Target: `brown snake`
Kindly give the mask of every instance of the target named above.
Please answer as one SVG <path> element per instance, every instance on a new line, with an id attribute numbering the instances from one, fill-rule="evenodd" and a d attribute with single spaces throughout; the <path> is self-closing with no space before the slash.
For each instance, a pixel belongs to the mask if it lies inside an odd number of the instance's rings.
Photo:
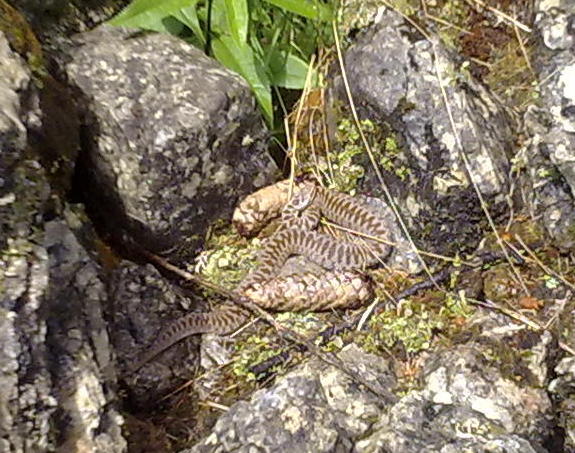
<path id="1" fill-rule="evenodd" d="M 342 240 L 315 230 L 322 215 L 334 223 L 354 232 L 380 239 L 386 237 L 389 228 L 387 221 L 364 206 L 351 196 L 317 186 L 305 181 L 296 195 L 286 206 L 282 213 L 282 223 L 280 229 L 266 241 L 258 257 L 259 266 L 248 275 L 236 288 L 237 293 L 245 295 L 262 308 L 276 311 L 307 310 L 319 311 L 334 308 L 352 308 L 360 300 L 365 300 L 370 294 L 359 294 L 362 290 L 362 277 L 352 271 L 375 265 L 389 255 L 391 246 L 368 237 L 362 238 L 360 243 Z M 224 334 L 234 330 L 246 320 L 249 314 L 239 305 L 226 304 L 209 313 L 191 313 L 177 320 L 161 332 L 152 345 L 128 371 L 134 372 L 161 352 L 187 336 L 206 332 Z M 274 285 L 268 284 L 291 255 L 302 255 L 329 270 L 320 277 L 307 274 L 291 276 L 292 281 L 287 284 L 285 278 Z M 287 288 L 291 285 L 315 288 L 308 296 L 303 290 L 299 297 L 289 297 Z M 358 289 L 357 298 L 350 299 L 336 290 L 346 284 Z"/>

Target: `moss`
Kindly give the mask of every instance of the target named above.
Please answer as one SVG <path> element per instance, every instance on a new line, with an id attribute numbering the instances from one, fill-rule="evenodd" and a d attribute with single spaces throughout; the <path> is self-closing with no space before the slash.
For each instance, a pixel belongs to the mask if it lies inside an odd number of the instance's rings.
<path id="1" fill-rule="evenodd" d="M 9 5 L 4 0 L 0 0 L 0 31 L 4 32 L 11 46 L 20 56 L 26 60 L 34 75 L 37 82 L 46 75 L 43 55 L 40 44 L 28 23 L 20 13 Z"/>
<path id="2" fill-rule="evenodd" d="M 365 177 L 366 169 L 372 164 L 353 119 L 343 115 L 337 124 L 333 149 L 327 152 L 325 159 L 313 159 L 309 155 L 301 169 L 303 173 L 318 173 L 324 176 L 328 188 L 355 195 L 359 183 Z M 368 119 L 360 120 L 360 126 L 368 141 L 375 160 L 384 170 L 393 174 L 402 180 L 406 179 L 411 173 L 409 168 L 402 164 L 402 149 L 399 143 L 398 137 L 387 123 L 377 124 Z M 338 114 L 344 115 L 343 111 Z"/>
<path id="3" fill-rule="evenodd" d="M 521 336 L 538 335 L 530 331 L 525 331 L 524 333 L 516 335 L 506 341 L 498 341 L 494 339 L 483 339 L 482 341 L 489 344 L 481 348 L 481 352 L 489 365 L 497 368 L 500 372 L 502 377 L 514 382 L 519 385 L 532 386 L 537 386 L 538 379 L 532 375 L 529 365 L 530 359 L 534 353 L 521 345 L 522 340 Z"/>
<path id="4" fill-rule="evenodd" d="M 575 241 L 575 223 L 574 223 L 568 227 L 567 231 L 568 235 L 574 239 Z"/>
<path id="5" fill-rule="evenodd" d="M 441 308 L 435 308 L 424 299 L 418 301 L 410 300 L 400 305 L 398 311 L 385 311 L 371 318 L 369 332 L 358 342 L 368 352 L 376 353 L 400 345 L 407 354 L 413 354 L 429 348 L 436 333 L 441 332 L 446 333 L 455 327 L 451 321 L 461 317 L 468 318 L 472 312 L 465 299 L 449 293 Z M 427 297 L 433 297 L 432 293 L 428 292 Z"/>
<path id="6" fill-rule="evenodd" d="M 263 336 L 253 335 L 235 344 L 236 352 L 232 366 L 232 370 L 235 376 L 244 378 L 248 382 L 257 380 L 258 376 L 255 376 L 250 370 L 254 365 L 260 363 L 281 352 L 278 348 L 274 347 L 273 342 L 269 336 Z M 276 372 L 280 371 L 280 366 L 271 367 L 269 371 Z"/>
<path id="7" fill-rule="evenodd" d="M 208 240 L 207 245 L 208 248 L 197 256 L 195 262 L 194 271 L 200 274 L 210 281 L 229 289 L 233 289 L 242 280 L 249 270 L 256 265 L 255 253 L 260 243 L 259 239 L 254 239 L 249 242 L 239 236 L 230 226 L 217 232 Z"/>
<path id="8" fill-rule="evenodd" d="M 420 6 L 419 0 L 390 0 L 389 2 L 380 0 L 345 0 L 338 10 L 338 30 L 341 37 L 346 38 L 354 32 L 362 29 L 370 25 L 380 7 L 392 5 L 394 9 L 407 16 L 411 16 L 419 10 Z"/>

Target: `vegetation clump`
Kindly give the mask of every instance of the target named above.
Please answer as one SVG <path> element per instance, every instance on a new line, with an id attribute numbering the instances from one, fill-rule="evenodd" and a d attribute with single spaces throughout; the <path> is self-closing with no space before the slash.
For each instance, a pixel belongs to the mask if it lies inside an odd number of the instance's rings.
<path id="1" fill-rule="evenodd" d="M 333 3 L 316 0 L 302 0 L 295 2 L 291 0 L 213 0 L 209 1 L 187 0 L 175 0 L 159 2 L 155 0 L 133 0 L 123 11 L 109 22 L 113 25 L 139 28 L 173 34 L 204 50 L 208 55 L 212 55 L 225 66 L 241 75 L 250 86 L 268 123 L 273 126 L 274 110 L 272 103 L 272 86 L 278 93 L 277 88 L 302 89 L 308 80 L 315 81 L 316 76 L 308 77 L 310 59 L 320 43 L 329 44 L 330 40 L 330 25 L 334 12 Z"/>
<path id="2" fill-rule="evenodd" d="M 359 339 L 359 343 L 367 352 L 374 353 L 388 352 L 398 347 L 406 354 L 411 356 L 419 352 L 430 348 L 434 337 L 441 332 L 446 333 L 460 324 L 462 319 L 466 319 L 471 315 L 472 311 L 464 297 L 448 294 L 439 308 L 434 308 L 426 300 L 422 301 L 408 300 L 400 304 L 396 311 L 388 310 L 376 315 L 371 318 L 368 331 Z"/>

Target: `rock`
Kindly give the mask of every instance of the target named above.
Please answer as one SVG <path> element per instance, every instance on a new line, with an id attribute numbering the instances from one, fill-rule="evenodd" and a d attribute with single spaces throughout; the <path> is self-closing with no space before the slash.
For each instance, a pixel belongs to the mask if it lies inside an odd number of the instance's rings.
<path id="1" fill-rule="evenodd" d="M 525 201 L 533 215 L 547 232 L 557 246 L 564 250 L 575 250 L 575 79 L 575 63 L 573 59 L 573 48 L 574 36 L 572 28 L 572 19 L 575 12 L 575 5 L 567 0 L 559 0 L 554 2 L 540 1 L 536 3 L 536 17 L 535 24 L 540 38 L 539 45 L 535 48 L 534 67 L 540 81 L 540 107 L 530 107 L 525 116 L 525 132 L 529 138 L 522 150 L 518 153 L 517 162 L 526 171 L 522 183 Z"/>
<path id="2" fill-rule="evenodd" d="M 265 152 L 265 130 L 253 96 L 245 81 L 193 47 L 176 38 L 156 33 L 135 34 L 131 31 L 103 26 L 91 32 L 78 35 L 68 44 L 62 43 L 63 52 L 58 58 L 62 76 L 75 91 L 81 115 L 82 145 L 78 162 L 77 188 L 85 191 L 85 202 L 103 230 L 129 251 L 145 248 L 175 258 L 190 259 L 202 243 L 208 226 L 218 219 L 228 219 L 238 198 L 271 180 L 277 167 Z"/>
<path id="3" fill-rule="evenodd" d="M 524 326 L 511 324 L 507 317 L 479 310 L 468 329 L 477 329 L 478 334 L 467 343 L 431 351 L 427 354 L 418 379 L 400 398 L 386 392 L 393 391 L 397 380 L 386 360 L 366 353 L 353 344 L 343 349 L 338 355 L 340 366 L 352 370 L 351 377 L 335 367 L 314 359 L 290 372 L 268 389 L 256 392 L 249 401 L 238 402 L 219 419 L 210 435 L 183 453 L 226 451 L 250 451 L 251 447 L 263 451 L 386 451 L 397 453 L 428 451 L 434 452 L 487 451 L 534 452 L 545 451 L 552 435 L 552 404 L 542 384 L 546 376 L 547 361 L 553 346 L 548 333 L 534 334 Z M 361 385 L 362 380 L 371 383 L 374 393 Z M 536 358 L 531 358 L 526 352 L 533 349 L 539 351 Z M 532 335 L 531 342 L 521 342 L 521 335 Z"/>
<path id="4" fill-rule="evenodd" d="M 356 444 L 357 451 L 385 451 L 403 453 L 423 451 L 442 452 L 475 451 L 490 451 L 533 452 L 544 451 L 552 434 L 552 404 L 542 385 L 546 375 L 547 361 L 554 349 L 548 333 L 535 334 L 522 325 L 511 323 L 505 316 L 479 311 L 465 330 L 472 331 L 478 329 L 477 336 L 469 342 L 431 353 L 425 361 L 418 389 L 410 392 L 394 406 L 372 427 L 371 434 Z M 526 351 L 537 351 L 537 357 L 531 357 Z M 526 334 L 532 337 L 529 342 L 521 340 Z"/>
<path id="5" fill-rule="evenodd" d="M 549 386 L 549 390 L 555 397 L 558 402 L 559 424 L 565 432 L 565 451 L 570 452 L 575 451 L 575 357 L 566 357 L 559 362 L 555 369 L 555 371 L 558 377 L 551 382 Z"/>
<path id="6" fill-rule="evenodd" d="M 352 95 L 361 117 L 389 124 L 401 138 L 400 152 L 393 160 L 393 169 L 383 170 L 383 177 L 410 228 L 424 244 L 423 249 L 451 255 L 476 246 L 483 230 L 485 216 L 462 159 L 463 152 L 467 158 L 474 181 L 489 204 L 490 214 L 495 217 L 506 210 L 505 197 L 509 187 L 508 174 L 510 167 L 509 159 L 514 139 L 514 120 L 488 89 L 476 81 L 461 68 L 456 57 L 447 51 L 437 38 L 426 39 L 396 12 L 386 8 L 381 8 L 377 23 L 362 33 L 345 54 L 345 65 Z M 374 174 L 372 166 L 368 162 L 366 184 L 372 192 L 381 194 L 380 184 Z M 340 80 L 335 80 L 334 91 L 339 101 L 348 102 Z M 439 73 L 454 123 L 453 129 L 438 78 Z M 406 178 L 399 177 L 395 170 L 401 167 L 410 172 Z"/>
<path id="7" fill-rule="evenodd" d="M 43 308 L 48 314 L 46 321 L 47 331 L 46 342 L 49 346 L 49 364 L 58 406 L 53 422 L 61 438 L 61 451 L 112 452 L 124 452 L 127 445 L 121 434 L 123 419 L 116 407 L 119 401 L 114 389 L 117 387 L 115 368 L 103 309 L 108 305 L 108 296 L 100 267 L 93 262 L 64 221 L 54 220 L 46 224 L 45 246 L 50 264 L 47 291 L 48 296 Z"/>
<path id="8" fill-rule="evenodd" d="M 114 13 L 119 11 L 128 4 L 130 0 L 99 0 L 86 2 L 81 0 L 56 0 L 52 1 L 36 0 L 18 0 L 11 3 L 20 10 L 41 40 L 44 48 L 53 47 L 54 42 L 62 37 L 88 30 L 111 17 Z"/>
<path id="9" fill-rule="evenodd" d="M 199 335 L 194 335 L 164 351 L 132 376 L 125 372 L 128 366 L 136 360 L 154 341 L 162 330 L 169 326 L 170 322 L 191 312 L 192 300 L 185 297 L 181 290 L 167 282 L 152 265 L 140 266 L 126 261 L 113 271 L 109 279 L 110 291 L 114 300 L 114 309 L 110 319 L 111 338 L 115 348 L 122 373 L 132 406 L 142 408 L 149 408 L 183 381 L 192 377 L 193 365 L 198 361 L 198 344 L 200 339 Z"/>
<path id="10" fill-rule="evenodd" d="M 0 427 L 3 433 L 0 450 L 15 452 L 44 451 L 123 452 L 127 446 L 121 434 L 122 418 L 114 407 L 117 397 L 113 390 L 116 384 L 102 308 L 107 298 L 99 267 L 88 255 L 51 202 L 51 193 L 46 174 L 35 155 L 29 151 L 27 125 L 42 118 L 43 113 L 37 109 L 38 93 L 32 83 L 30 72 L 19 57 L 10 50 L 4 35 L 0 33 L 0 193 L 0 343 L 1 396 Z"/>
<path id="11" fill-rule="evenodd" d="M 357 384 L 340 369 L 316 359 L 289 373 L 269 389 L 260 390 L 254 394 L 249 402 L 243 401 L 236 404 L 218 420 L 211 435 L 184 453 L 220 451 L 247 451 L 251 448 L 263 452 L 288 451 L 310 451 L 317 452 L 350 451 L 354 439 L 367 430 L 373 418 L 378 416 L 390 401 L 387 397 L 388 389 L 396 385 L 385 359 L 361 352 L 354 344 L 337 354 L 352 373 L 371 384 L 378 394 L 373 393 Z"/>

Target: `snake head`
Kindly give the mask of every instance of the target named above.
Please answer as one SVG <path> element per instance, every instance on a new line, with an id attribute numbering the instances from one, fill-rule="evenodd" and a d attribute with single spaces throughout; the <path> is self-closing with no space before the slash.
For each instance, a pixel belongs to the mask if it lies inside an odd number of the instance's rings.
<path id="1" fill-rule="evenodd" d="M 310 181 L 305 181 L 298 185 L 299 190 L 289 203 L 292 209 L 298 211 L 302 211 L 312 204 L 316 194 L 316 188 L 315 184 Z"/>

